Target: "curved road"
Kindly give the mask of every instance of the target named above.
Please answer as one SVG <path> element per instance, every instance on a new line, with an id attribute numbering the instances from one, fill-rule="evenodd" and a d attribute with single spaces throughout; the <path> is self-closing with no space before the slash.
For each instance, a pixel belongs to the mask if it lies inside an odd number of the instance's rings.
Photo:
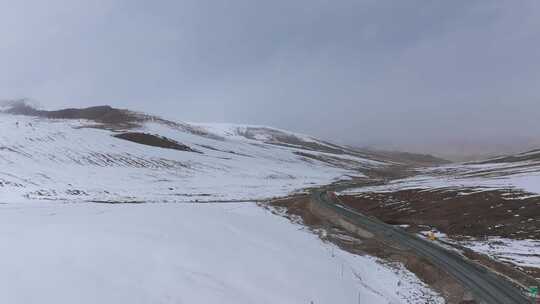
<path id="1" fill-rule="evenodd" d="M 521 290 L 505 279 L 470 261 L 455 252 L 442 248 L 434 243 L 418 237 L 401 229 L 349 209 L 343 206 L 334 198 L 326 194 L 326 191 L 321 190 L 317 190 L 312 193 L 314 202 L 319 204 L 336 212 L 358 226 L 362 227 L 375 234 L 381 235 L 398 243 L 403 247 L 411 249 L 419 255 L 427 259 L 437 266 L 444 270 L 469 289 L 480 303 L 497 304 L 531 303 L 532 299 L 526 297 Z"/>

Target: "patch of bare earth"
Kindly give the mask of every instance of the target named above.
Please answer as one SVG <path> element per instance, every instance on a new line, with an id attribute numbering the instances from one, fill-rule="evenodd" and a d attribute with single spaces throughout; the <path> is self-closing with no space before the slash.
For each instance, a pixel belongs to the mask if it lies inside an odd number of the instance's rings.
<path id="1" fill-rule="evenodd" d="M 201 153 L 193 149 L 188 146 L 166 137 L 143 133 L 135 132 L 128 132 L 114 135 L 114 137 L 145 145 L 156 147 L 181 151 L 194 152 Z"/>
<path id="2" fill-rule="evenodd" d="M 437 191 L 429 191 L 416 189 L 399 191 L 391 193 L 367 193 L 340 196 L 340 200 L 348 207 L 367 215 L 373 216 L 389 224 L 398 225 L 409 225 L 407 230 L 412 233 L 434 228 L 446 234 L 451 239 L 459 241 L 473 237 L 480 240 L 490 237 L 499 237 L 518 240 L 525 239 L 540 239 L 540 198 L 515 199 L 506 192 L 500 191 L 488 191 L 482 192 L 441 190 Z M 539 284 L 533 279 L 540 277 L 540 268 L 522 267 L 506 262 L 497 261 L 468 249 L 457 246 L 467 257 L 511 278 L 525 286 Z"/>
<path id="3" fill-rule="evenodd" d="M 113 108 L 109 106 L 98 106 L 81 109 L 72 108 L 53 111 L 38 110 L 28 105 L 23 101 L 13 104 L 12 108 L 7 111 L 7 113 L 20 115 L 33 116 L 54 119 L 83 119 L 96 121 L 96 122 L 130 128 L 138 125 L 143 120 L 136 113 L 126 110 Z"/>
<path id="4" fill-rule="evenodd" d="M 285 199 L 275 200 L 267 204 L 261 205 L 268 208 L 277 214 L 284 216 L 297 223 L 301 223 L 306 226 L 319 236 L 322 240 L 330 242 L 345 250 L 354 254 L 374 256 L 379 258 L 387 264 L 391 266 L 399 263 L 403 265 L 410 271 L 415 274 L 425 283 L 441 294 L 449 304 L 458 304 L 473 303 L 472 298 L 466 289 L 459 283 L 445 272 L 436 267 L 426 260 L 418 257 L 415 253 L 393 242 L 377 237 L 363 238 L 348 232 L 318 217 L 311 212 L 309 207 L 310 201 L 310 197 L 306 195 L 304 196 L 297 196 Z M 427 297 L 425 303 L 429 303 Z"/>

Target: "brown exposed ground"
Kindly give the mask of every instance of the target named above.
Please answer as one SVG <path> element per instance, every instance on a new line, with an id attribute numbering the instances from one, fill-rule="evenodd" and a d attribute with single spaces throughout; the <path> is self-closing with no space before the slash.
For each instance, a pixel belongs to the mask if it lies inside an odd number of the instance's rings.
<path id="1" fill-rule="evenodd" d="M 502 191 L 470 192 L 464 195 L 468 191 L 448 191 L 404 190 L 391 193 L 364 193 L 356 195 L 344 195 L 339 197 L 343 204 L 362 213 L 375 217 L 389 224 L 398 225 L 409 225 L 407 231 L 416 232 L 428 230 L 432 228 L 447 234 L 449 238 L 456 240 L 463 240 L 470 237 L 481 239 L 488 237 L 500 237 L 512 239 L 540 239 L 540 198 L 513 199 Z M 526 284 L 534 283 L 533 277 L 540 278 L 540 272 L 539 268 L 517 267 L 512 264 L 506 264 L 500 263 L 465 248 L 459 248 L 469 257 L 487 266 Z"/>
<path id="2" fill-rule="evenodd" d="M 107 124 L 122 125 L 128 126 L 135 125 L 141 122 L 141 117 L 139 117 L 134 113 L 127 110 L 118 109 L 107 106 L 99 106 L 80 109 L 73 109 L 73 108 L 54 111 L 37 110 L 23 102 L 13 104 L 15 105 L 6 112 L 12 114 L 32 116 L 56 119 L 85 119 Z"/>
<path id="3" fill-rule="evenodd" d="M 502 191 L 471 192 L 465 195 L 463 190 L 459 192 L 445 190 L 435 191 L 417 190 L 406 190 L 389 193 L 364 193 L 356 195 L 346 195 L 340 196 L 341 201 L 348 206 L 363 213 L 374 216 L 387 223 L 398 225 L 405 224 L 414 226 L 423 225 L 431 226 L 449 235 L 463 235 L 477 237 L 498 236 L 516 239 L 540 239 L 540 198 L 512 199 Z"/>
<path id="4" fill-rule="evenodd" d="M 318 234 L 321 239 L 334 243 L 342 249 L 355 254 L 364 255 L 368 255 L 378 257 L 390 266 L 396 263 L 400 263 L 405 266 L 408 270 L 414 273 L 424 282 L 440 293 L 449 304 L 456 304 L 475 303 L 464 287 L 446 273 L 434 266 L 428 261 L 418 257 L 412 252 L 392 242 L 379 238 L 361 238 L 348 232 L 336 227 L 311 213 L 308 206 L 309 202 L 309 196 L 297 196 L 286 199 L 276 200 L 265 206 L 276 213 L 285 216 L 294 222 L 301 223 L 305 225 Z M 426 303 L 429 303 L 426 297 Z"/>
<path id="5" fill-rule="evenodd" d="M 114 135 L 114 137 L 134 142 L 140 144 L 157 147 L 176 150 L 181 151 L 193 152 L 202 153 L 193 149 L 188 146 L 166 137 L 149 134 L 144 133 L 132 132 L 128 132 Z"/>
<path id="6" fill-rule="evenodd" d="M 364 148 L 360 148 L 359 151 L 369 154 L 373 154 L 378 155 L 380 159 L 418 166 L 429 166 L 447 164 L 451 162 L 449 161 L 432 155 L 426 154 L 412 153 L 397 151 L 390 151 L 374 149 Z"/>

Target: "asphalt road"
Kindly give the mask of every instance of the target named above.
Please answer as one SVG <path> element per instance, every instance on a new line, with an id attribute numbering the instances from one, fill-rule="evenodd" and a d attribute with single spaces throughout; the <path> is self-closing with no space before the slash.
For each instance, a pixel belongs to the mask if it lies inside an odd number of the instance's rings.
<path id="1" fill-rule="evenodd" d="M 432 242 L 409 233 L 401 229 L 349 209 L 339 204 L 337 200 L 326 194 L 326 191 L 318 190 L 312 193 L 314 201 L 331 209 L 345 217 L 350 221 L 375 234 L 392 240 L 404 247 L 413 250 L 418 255 L 427 259 L 437 266 L 444 270 L 469 289 L 472 293 L 477 301 L 481 303 L 498 304 L 533 303 L 531 299 L 525 296 L 523 292 L 518 288 L 505 279 L 470 261 L 457 253 L 447 249 L 443 248 Z"/>

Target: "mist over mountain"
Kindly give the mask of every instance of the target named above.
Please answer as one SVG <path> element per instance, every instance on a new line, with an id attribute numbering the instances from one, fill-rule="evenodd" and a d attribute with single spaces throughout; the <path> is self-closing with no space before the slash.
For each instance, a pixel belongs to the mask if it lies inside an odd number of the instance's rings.
<path id="1" fill-rule="evenodd" d="M 500 155 L 511 154 L 532 150 L 540 147 L 540 137 L 515 136 L 515 137 L 490 138 L 476 139 L 457 138 L 451 139 L 427 139 L 423 142 L 416 139 L 406 142 L 401 141 L 395 142 L 390 142 L 376 141 L 362 145 L 356 145 L 362 147 L 368 147 L 386 150 L 404 151 L 414 153 L 423 153 L 435 155 L 445 159 L 459 162 L 464 161 L 479 160 Z"/>

